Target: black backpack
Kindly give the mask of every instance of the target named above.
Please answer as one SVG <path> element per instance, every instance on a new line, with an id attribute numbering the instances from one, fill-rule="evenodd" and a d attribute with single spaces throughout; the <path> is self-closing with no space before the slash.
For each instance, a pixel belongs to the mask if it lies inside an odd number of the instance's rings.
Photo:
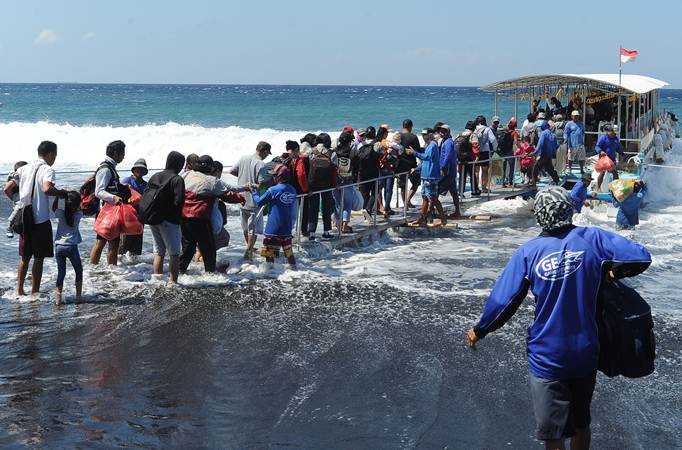
<path id="1" fill-rule="evenodd" d="M 310 190 L 323 189 L 332 187 L 333 183 L 333 166 L 330 155 L 319 153 L 310 160 L 310 167 L 308 179 Z"/>
<path id="2" fill-rule="evenodd" d="M 137 206 L 138 218 L 142 224 L 154 225 L 158 225 L 165 219 L 162 215 L 162 202 L 168 201 L 168 195 L 166 195 L 167 187 L 175 177 L 171 177 L 164 183 L 160 185 L 156 183 L 153 176 L 148 183 L 146 188 Z"/>
<path id="3" fill-rule="evenodd" d="M 646 302 L 635 290 L 619 281 L 614 282 L 605 282 L 600 289 L 598 300 L 597 320 L 599 331 L 600 349 L 598 365 L 598 369 L 610 378 L 620 375 L 630 378 L 637 378 L 646 376 L 654 372 L 655 345 L 654 326 L 650 307 Z"/>
<path id="4" fill-rule="evenodd" d="M 498 141 L 498 149 L 497 153 L 501 156 L 509 156 L 513 154 L 513 137 L 512 133 L 507 127 L 498 130 L 496 137 Z"/>
<path id="5" fill-rule="evenodd" d="M 473 161 L 473 147 L 470 139 L 473 133 L 466 136 L 460 134 L 455 138 L 455 142 L 456 150 L 458 161 L 464 162 L 468 162 Z"/>

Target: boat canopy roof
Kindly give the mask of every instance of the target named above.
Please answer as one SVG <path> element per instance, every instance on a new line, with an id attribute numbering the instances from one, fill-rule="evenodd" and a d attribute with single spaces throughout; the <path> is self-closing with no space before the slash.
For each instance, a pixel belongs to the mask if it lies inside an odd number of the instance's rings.
<path id="1" fill-rule="evenodd" d="M 515 78 L 496 82 L 482 87 L 482 90 L 491 92 L 502 91 L 527 90 L 533 88 L 564 86 L 572 85 L 579 86 L 587 85 L 605 90 L 619 90 L 619 74 L 614 74 L 564 74 L 534 75 Z M 627 74 L 622 74 L 620 88 L 634 94 L 645 94 L 651 91 L 668 86 L 666 82 L 646 76 Z"/>

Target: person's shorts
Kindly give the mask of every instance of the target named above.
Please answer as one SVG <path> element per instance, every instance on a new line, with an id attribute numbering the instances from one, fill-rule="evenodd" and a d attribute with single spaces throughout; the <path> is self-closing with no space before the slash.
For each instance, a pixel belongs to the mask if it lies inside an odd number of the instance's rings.
<path id="1" fill-rule="evenodd" d="M 160 224 L 150 226 L 153 239 L 153 250 L 154 254 L 163 258 L 167 253 L 171 256 L 179 256 L 181 252 L 182 233 L 181 232 L 181 225 L 165 221 Z"/>
<path id="2" fill-rule="evenodd" d="M 39 224 L 35 224 L 30 228 L 28 232 L 20 235 L 19 244 L 19 254 L 25 262 L 29 260 L 33 257 L 40 258 L 54 257 L 54 252 L 52 228 L 52 224 L 49 220 Z"/>
<path id="3" fill-rule="evenodd" d="M 423 197 L 431 198 L 438 197 L 439 193 L 439 184 L 438 180 L 429 180 L 421 179 L 421 185 L 422 191 L 421 193 Z"/>
<path id="4" fill-rule="evenodd" d="M 480 161 L 480 165 L 479 163 L 476 164 L 480 166 L 483 165 L 489 165 L 490 161 L 489 162 L 490 156 L 490 152 L 481 152 L 478 157 L 478 161 Z"/>
<path id="5" fill-rule="evenodd" d="M 143 247 L 143 235 L 142 234 L 138 235 L 122 235 L 118 253 L 121 255 L 123 255 L 129 252 L 133 255 L 141 255 Z"/>
<path id="6" fill-rule="evenodd" d="M 586 158 L 586 152 L 585 147 L 581 145 L 573 148 L 569 148 L 568 153 L 568 159 L 572 161 L 584 161 Z"/>
<path id="7" fill-rule="evenodd" d="M 263 246 L 261 251 L 261 255 L 267 257 L 278 257 L 280 248 L 284 251 L 286 255 L 291 252 L 293 239 L 292 236 L 266 236 L 263 240 Z"/>
<path id="8" fill-rule="evenodd" d="M 120 242 L 121 238 L 120 236 L 119 236 L 114 239 L 110 240 L 108 240 L 104 237 L 100 235 L 97 235 L 96 238 L 97 241 L 113 242 L 116 243 Z"/>
<path id="9" fill-rule="evenodd" d="M 543 379 L 531 373 L 530 378 L 531 395 L 537 426 L 537 439 L 542 440 L 556 440 L 575 436 L 575 430 L 589 426 L 591 422 L 590 408 L 596 380 L 596 373 L 585 378 L 555 381 Z"/>
<path id="10" fill-rule="evenodd" d="M 258 214 L 258 210 L 254 210 L 240 209 L 241 225 L 243 231 L 250 234 L 263 235 L 263 216 Z"/>

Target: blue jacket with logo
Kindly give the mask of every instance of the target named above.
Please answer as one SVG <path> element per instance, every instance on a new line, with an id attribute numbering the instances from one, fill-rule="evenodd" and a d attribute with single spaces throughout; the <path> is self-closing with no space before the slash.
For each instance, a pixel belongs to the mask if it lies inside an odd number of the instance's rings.
<path id="1" fill-rule="evenodd" d="M 535 319 L 528 328 L 527 347 L 529 370 L 538 377 L 550 380 L 563 380 L 587 377 L 597 370 L 599 343 L 596 315 L 597 296 L 604 269 L 611 268 L 619 278 L 636 275 L 644 271 L 651 264 L 651 256 L 644 247 L 617 234 L 593 227 L 576 227 L 571 225 L 549 233 L 545 233 L 521 246 L 514 254 L 501 275 L 491 293 L 479 322 L 474 328 L 476 335 L 480 338 L 504 325 L 512 316 L 525 298 L 529 288 L 535 297 Z"/>
<path id="2" fill-rule="evenodd" d="M 262 196 L 252 192 L 253 199 L 257 206 L 261 207 L 269 203 L 270 205 L 270 210 L 265 230 L 265 236 L 288 237 L 292 236 L 292 230 L 295 224 L 297 207 L 296 195 L 296 191 L 294 187 L 287 183 L 280 183 L 269 188 Z"/>
<path id="3" fill-rule="evenodd" d="M 414 155 L 422 161 L 421 168 L 421 178 L 427 180 L 440 180 L 440 155 L 437 143 L 433 140 L 422 153 L 415 151 Z"/>

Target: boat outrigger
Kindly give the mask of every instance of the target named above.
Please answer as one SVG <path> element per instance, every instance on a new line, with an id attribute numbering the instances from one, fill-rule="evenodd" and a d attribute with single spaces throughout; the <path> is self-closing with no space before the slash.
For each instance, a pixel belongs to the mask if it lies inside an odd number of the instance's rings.
<path id="1" fill-rule="evenodd" d="M 655 137 L 666 133 L 670 134 L 674 127 L 669 114 L 658 111 L 657 104 L 660 90 L 669 84 L 665 82 L 645 75 L 615 74 L 575 74 L 531 75 L 499 81 L 482 87 L 482 91 L 495 93 L 494 113 L 498 116 L 502 110 L 510 112 L 513 103 L 514 116 L 519 117 L 520 107 L 526 106 L 529 113 L 545 107 L 553 113 L 567 118 L 574 109 L 581 112 L 586 128 L 585 145 L 589 155 L 595 155 L 594 147 L 606 124 L 615 126 L 628 159 L 617 168 L 622 179 L 641 179 L 647 163 L 661 162 L 663 148 Z M 565 173 L 561 178 L 563 186 L 569 187 L 578 180 L 577 173 Z M 602 188 L 596 199 L 611 202 L 612 196 L 607 190 Z M 592 156 L 591 161 L 595 162 L 598 157 Z M 562 98 L 567 106 L 561 105 Z"/>

